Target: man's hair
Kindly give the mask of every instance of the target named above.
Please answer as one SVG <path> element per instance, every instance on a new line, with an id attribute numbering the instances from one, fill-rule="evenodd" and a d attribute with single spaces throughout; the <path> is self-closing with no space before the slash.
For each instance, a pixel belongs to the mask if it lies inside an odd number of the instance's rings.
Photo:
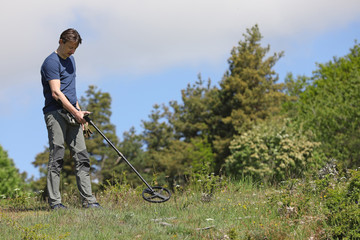
<path id="1" fill-rule="evenodd" d="M 80 35 L 75 29 L 71 28 L 69 28 L 61 33 L 60 38 L 64 44 L 68 41 L 74 42 L 78 42 L 76 43 L 80 44 L 82 43 L 82 39 Z"/>

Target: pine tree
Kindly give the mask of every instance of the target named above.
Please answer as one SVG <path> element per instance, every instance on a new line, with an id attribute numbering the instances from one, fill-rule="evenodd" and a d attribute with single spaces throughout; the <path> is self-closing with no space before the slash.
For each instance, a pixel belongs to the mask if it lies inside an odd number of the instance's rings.
<path id="1" fill-rule="evenodd" d="M 138 172 L 146 179 L 151 179 L 151 177 L 147 176 L 150 171 L 149 167 L 147 163 L 144 158 L 143 141 L 141 135 L 136 134 L 135 128 L 131 127 L 129 131 L 124 132 L 117 148 Z M 138 185 L 143 183 L 140 179 L 124 161 L 121 157 L 118 157 L 116 162 L 112 162 L 105 167 L 109 168 L 105 171 L 102 170 L 103 184 L 114 184 L 117 182 L 122 182 L 126 180 L 126 183 L 133 185 Z"/>
<path id="2" fill-rule="evenodd" d="M 214 150 L 217 154 L 217 167 L 220 168 L 226 157 L 230 154 L 229 149 L 229 145 L 234 136 L 250 129 L 253 124 L 276 114 L 280 111 L 281 102 L 285 100 L 285 95 L 281 91 L 284 85 L 275 83 L 278 81 L 278 75 L 272 68 L 283 55 L 283 52 L 275 53 L 271 56 L 267 57 L 270 50 L 270 46 L 262 47 L 260 43 L 262 36 L 257 25 L 247 30 L 247 34 L 244 34 L 244 41 L 240 41 L 238 46 L 233 48 L 231 52 L 231 56 L 228 60 L 229 66 L 229 70 L 224 74 L 223 78 L 220 82 L 220 88 L 217 92 L 218 101 L 213 104 L 213 113 L 220 118 L 216 122 L 216 127 L 213 138 L 213 144 Z"/>
<path id="3" fill-rule="evenodd" d="M 82 108 L 91 112 L 91 118 L 95 124 L 115 146 L 118 146 L 119 140 L 116 134 L 115 126 L 109 121 L 112 114 L 111 109 L 111 102 L 112 100 L 110 94 L 97 89 L 96 86 L 91 85 L 85 93 L 85 97 L 81 97 L 80 103 Z M 91 158 L 92 172 L 100 184 L 111 175 L 112 169 L 118 158 L 117 154 L 112 149 L 109 145 L 98 132 L 90 126 L 93 132 L 93 134 L 86 141 L 87 149 Z"/>
<path id="4" fill-rule="evenodd" d="M 176 138 L 182 140 L 186 142 L 190 142 L 194 138 L 200 137 L 204 139 L 208 138 L 210 133 L 210 129 L 212 125 L 212 119 L 211 106 L 212 102 L 210 94 L 212 90 L 210 78 L 207 83 L 202 79 L 200 73 L 197 80 L 194 85 L 188 84 L 186 89 L 181 90 L 182 98 L 182 104 L 175 101 L 170 102 L 173 112 L 169 117 L 169 122 L 174 128 Z"/>

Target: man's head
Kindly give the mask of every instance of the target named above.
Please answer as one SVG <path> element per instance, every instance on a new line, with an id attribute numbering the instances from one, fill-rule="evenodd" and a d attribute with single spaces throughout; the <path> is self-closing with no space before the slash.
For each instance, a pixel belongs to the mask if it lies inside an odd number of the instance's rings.
<path id="1" fill-rule="evenodd" d="M 75 51 L 79 45 L 82 41 L 82 39 L 79 33 L 74 29 L 71 28 L 66 30 L 60 35 L 59 46 L 57 50 L 58 55 L 62 58 L 65 59 L 69 57 L 73 54 L 75 53 Z"/>
<path id="2" fill-rule="evenodd" d="M 82 43 L 82 39 L 80 35 L 75 29 L 70 28 L 66 30 L 60 35 L 60 42 L 61 40 L 64 44 L 69 41 L 74 42 L 80 44 Z"/>

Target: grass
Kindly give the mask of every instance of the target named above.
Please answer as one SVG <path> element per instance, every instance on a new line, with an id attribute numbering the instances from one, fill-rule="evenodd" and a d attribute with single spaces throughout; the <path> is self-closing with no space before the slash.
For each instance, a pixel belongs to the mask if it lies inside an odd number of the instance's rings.
<path id="1" fill-rule="evenodd" d="M 159 204 L 150 203 L 143 200 L 141 196 L 141 188 L 134 189 L 128 186 L 117 184 L 98 194 L 97 198 L 104 209 L 82 209 L 77 198 L 73 196 L 64 198 L 64 204 L 68 206 L 67 210 L 50 211 L 46 203 L 40 200 L 36 194 L 29 196 L 25 194 L 9 199 L 0 199 L 0 231 L 1 239 L 132 239 L 236 239 L 327 239 L 327 228 L 322 211 L 322 198 L 318 195 L 303 190 L 307 187 L 300 182 L 279 187 L 271 187 L 254 184 L 250 181 L 245 180 L 237 182 L 226 182 L 215 186 L 215 190 L 209 192 L 199 182 L 183 189 L 177 188 L 169 201 Z"/>

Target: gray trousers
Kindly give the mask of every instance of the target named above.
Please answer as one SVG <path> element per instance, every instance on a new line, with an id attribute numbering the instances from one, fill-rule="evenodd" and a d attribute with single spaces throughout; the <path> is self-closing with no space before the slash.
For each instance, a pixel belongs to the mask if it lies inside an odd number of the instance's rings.
<path id="1" fill-rule="evenodd" d="M 68 123 L 63 116 L 61 116 L 57 111 L 53 111 L 45 114 L 45 120 L 48 132 L 50 153 L 49 158 L 47 178 L 47 187 L 49 195 L 49 204 L 52 206 L 61 203 L 60 186 L 60 175 L 63 165 L 63 160 L 65 152 L 65 142 L 69 147 L 73 158 L 75 162 L 75 170 L 77 185 L 79 191 L 82 199 L 83 205 L 94 203 L 96 203 L 96 199 L 92 193 L 90 175 L 90 164 L 89 155 L 87 151 L 81 125 L 79 124 L 73 125 Z"/>

